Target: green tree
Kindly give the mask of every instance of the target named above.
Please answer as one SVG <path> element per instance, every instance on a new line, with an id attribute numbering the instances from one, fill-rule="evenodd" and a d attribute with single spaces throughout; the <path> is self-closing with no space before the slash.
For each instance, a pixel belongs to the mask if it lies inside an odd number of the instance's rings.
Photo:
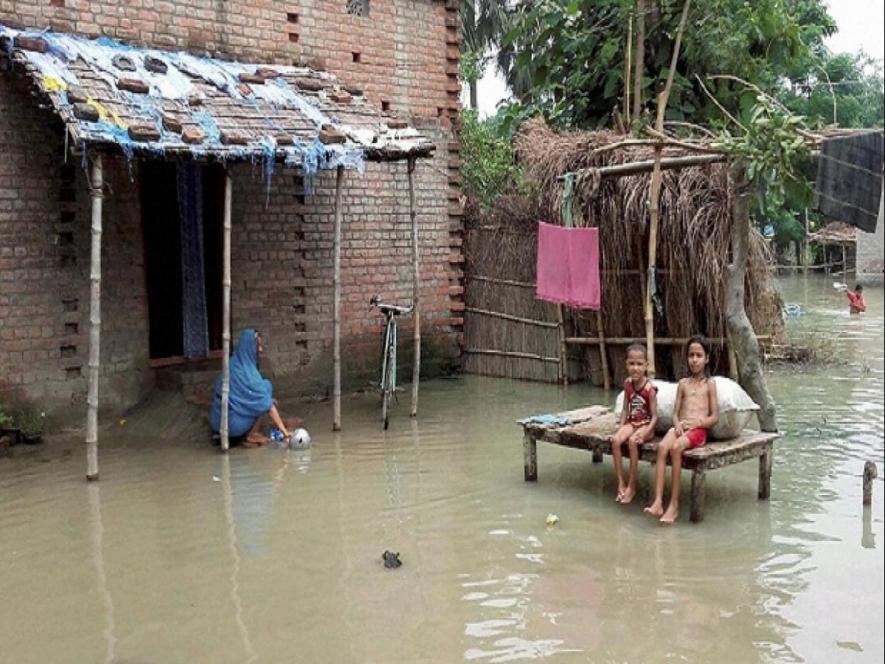
<path id="1" fill-rule="evenodd" d="M 626 46 L 631 18 L 636 16 L 636 0 L 521 0 L 515 9 L 514 26 L 502 43 L 515 53 L 511 66 L 528 82 L 524 89 L 514 89 L 522 103 L 544 114 L 551 122 L 572 127 L 594 127 L 608 123 L 613 108 L 623 103 Z M 719 122 L 723 114 L 697 82 L 708 75 L 726 73 L 750 81 L 776 96 L 795 82 L 807 78 L 825 52 L 824 38 L 836 30 L 823 0 L 707 0 L 693 5 L 677 68 L 667 116 L 671 120 L 684 120 L 704 124 Z M 648 109 L 666 78 L 682 0 L 657 0 L 644 15 L 645 33 L 644 75 L 639 87 L 644 106 Z M 749 112 L 752 103 L 741 106 L 744 87 L 731 80 L 706 81 L 715 100 L 733 113 Z"/>
<path id="2" fill-rule="evenodd" d="M 811 125 L 838 124 L 843 127 L 882 127 L 885 114 L 885 102 L 882 64 L 861 53 L 856 54 L 842 53 L 822 53 L 818 64 L 801 78 L 797 79 L 784 96 L 785 103 L 794 112 L 807 118 Z"/>
<path id="3" fill-rule="evenodd" d="M 460 10 L 462 59 L 461 66 L 461 79 L 469 85 L 470 95 L 470 108 L 476 110 L 478 103 L 478 95 L 477 82 L 489 60 L 490 50 L 496 48 L 500 49 L 502 38 L 512 27 L 513 14 L 508 7 L 510 3 L 506 0 L 461 0 Z"/>

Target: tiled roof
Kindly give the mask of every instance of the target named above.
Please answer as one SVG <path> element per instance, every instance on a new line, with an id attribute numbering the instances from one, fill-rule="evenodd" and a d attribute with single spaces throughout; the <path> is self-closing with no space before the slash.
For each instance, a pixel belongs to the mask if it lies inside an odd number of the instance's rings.
<path id="1" fill-rule="evenodd" d="M 130 158 L 136 154 L 228 160 L 263 160 L 269 169 L 280 160 L 309 172 L 341 165 L 360 169 L 364 160 L 389 160 L 429 156 L 435 148 L 431 141 L 405 122 L 372 107 L 361 91 L 345 85 L 329 74 L 301 67 L 247 64 L 200 57 L 187 53 L 130 47 L 105 38 L 90 40 L 62 33 L 13 30 L 0 24 L 0 48 L 33 79 L 69 130 L 71 139 L 84 147 L 119 146 Z"/>

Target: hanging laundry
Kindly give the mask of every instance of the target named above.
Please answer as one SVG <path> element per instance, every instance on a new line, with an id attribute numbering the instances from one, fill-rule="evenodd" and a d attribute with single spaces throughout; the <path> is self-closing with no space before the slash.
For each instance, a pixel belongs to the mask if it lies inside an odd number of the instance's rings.
<path id="1" fill-rule="evenodd" d="M 566 228 L 540 222 L 538 236 L 537 273 L 537 297 L 542 300 L 566 304 L 578 308 L 599 310 L 601 301 L 598 228 Z"/>
<path id="2" fill-rule="evenodd" d="M 882 131 L 824 140 L 819 160 L 815 191 L 815 207 L 826 216 L 836 221 L 844 222 L 870 233 L 876 230 L 882 187 L 882 173 L 885 150 Z"/>

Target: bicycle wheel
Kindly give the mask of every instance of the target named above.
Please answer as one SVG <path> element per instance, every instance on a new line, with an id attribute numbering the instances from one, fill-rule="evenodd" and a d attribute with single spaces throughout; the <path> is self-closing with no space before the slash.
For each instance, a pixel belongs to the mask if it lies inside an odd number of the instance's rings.
<path id="1" fill-rule="evenodd" d="M 394 346 L 392 344 L 388 346 L 386 357 L 386 362 L 387 370 L 385 371 L 383 388 L 382 405 L 382 412 L 383 426 L 384 430 L 388 430 L 391 401 L 394 395 L 395 383 L 395 369 L 392 365 L 395 360 L 395 355 L 393 351 Z"/>

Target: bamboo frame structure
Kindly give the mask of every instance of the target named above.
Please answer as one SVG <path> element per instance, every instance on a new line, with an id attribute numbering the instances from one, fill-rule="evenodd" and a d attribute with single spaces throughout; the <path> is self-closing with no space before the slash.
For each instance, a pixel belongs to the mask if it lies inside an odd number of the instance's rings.
<path id="1" fill-rule="evenodd" d="M 230 304 L 231 300 L 231 234 L 232 178 L 230 172 L 226 170 L 225 177 L 223 224 L 223 265 L 222 288 L 222 386 L 220 433 L 222 452 L 227 452 L 230 446 L 229 427 L 230 362 L 231 328 Z"/>
<path id="2" fill-rule="evenodd" d="M 342 194 L 344 175 L 344 167 L 338 166 L 336 173 L 336 184 L 334 210 L 333 270 L 333 431 L 341 431 L 341 397 L 342 393 L 341 380 L 341 254 L 342 228 Z"/>
<path id="3" fill-rule="evenodd" d="M 91 178 L 91 247 L 90 270 L 90 318 L 88 375 L 86 438 L 87 458 L 87 480 L 94 481 L 99 480 L 98 451 L 98 425 L 101 313 L 101 255 L 103 192 L 103 164 L 101 154 L 96 154 L 93 159 Z"/>
<path id="4" fill-rule="evenodd" d="M 414 175 L 416 164 L 415 158 L 411 158 L 407 161 L 411 231 L 413 282 L 413 332 L 414 348 L 411 405 L 410 417 L 416 417 L 418 412 L 418 406 L 421 360 L 421 329 L 420 306 L 420 260 L 419 231 L 417 221 L 417 211 Z"/>

